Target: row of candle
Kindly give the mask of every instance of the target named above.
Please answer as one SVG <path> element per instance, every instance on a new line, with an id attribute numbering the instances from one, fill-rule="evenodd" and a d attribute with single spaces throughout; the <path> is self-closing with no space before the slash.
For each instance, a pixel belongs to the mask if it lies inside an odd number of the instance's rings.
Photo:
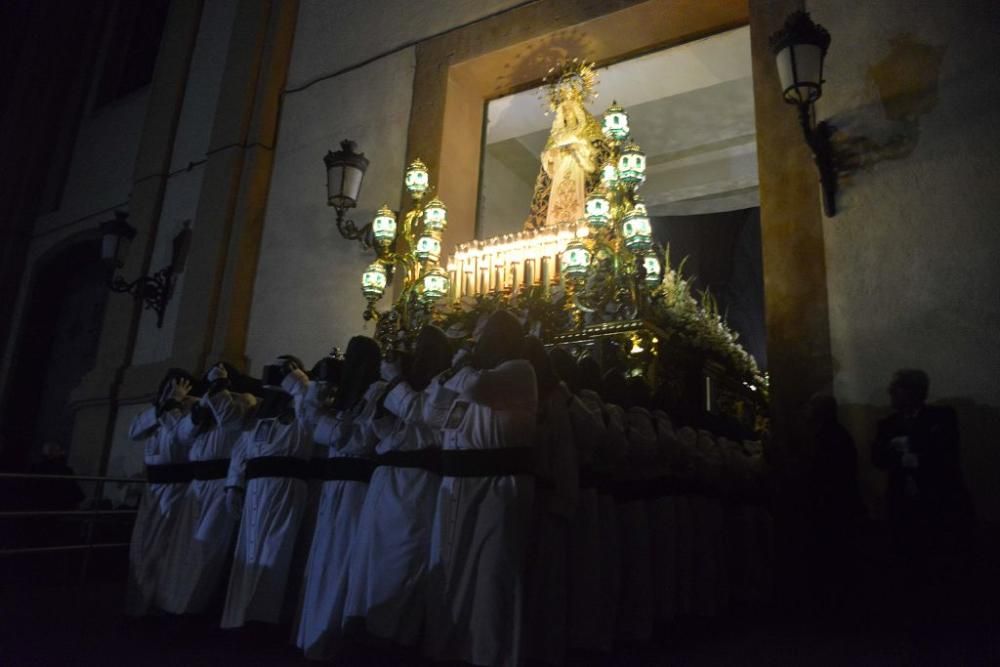
<path id="1" fill-rule="evenodd" d="M 559 259 L 562 252 L 571 240 L 578 234 L 577 225 L 566 225 L 506 235 L 483 241 L 475 241 L 459 245 L 446 265 L 450 281 L 450 296 L 453 301 L 466 296 L 484 295 L 493 292 L 507 292 L 516 293 L 522 289 L 540 284 L 546 292 L 559 281 Z"/>

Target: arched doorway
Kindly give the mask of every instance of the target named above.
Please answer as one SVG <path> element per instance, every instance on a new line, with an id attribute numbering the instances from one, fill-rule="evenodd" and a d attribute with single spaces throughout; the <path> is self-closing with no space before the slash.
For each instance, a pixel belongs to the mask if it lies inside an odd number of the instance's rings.
<path id="1" fill-rule="evenodd" d="M 28 296 L 9 379 L 7 397 L 0 420 L 4 448 L 0 454 L 0 465 L 7 470 L 23 470 L 39 453 L 44 442 L 54 442 L 69 450 L 72 431 L 72 415 L 69 404 L 71 393 L 94 364 L 108 293 L 105 270 L 100 260 L 99 239 L 87 239 L 59 249 L 36 264 L 35 277 Z"/>

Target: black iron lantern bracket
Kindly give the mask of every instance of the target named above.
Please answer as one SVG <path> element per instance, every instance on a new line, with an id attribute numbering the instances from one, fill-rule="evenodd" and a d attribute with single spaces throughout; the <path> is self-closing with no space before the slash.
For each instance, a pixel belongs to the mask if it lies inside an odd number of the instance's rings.
<path id="1" fill-rule="evenodd" d="M 351 241 L 359 241 L 366 250 L 371 250 L 374 246 L 374 240 L 371 222 L 367 223 L 359 228 L 354 221 L 349 219 L 345 219 L 345 209 L 342 207 L 335 207 L 337 228 L 342 237 Z"/>
<path id="2" fill-rule="evenodd" d="M 770 37 L 770 46 L 776 57 L 787 50 L 790 59 L 791 81 L 782 82 L 784 101 L 796 105 L 800 126 L 819 173 L 824 212 L 827 217 L 833 217 L 836 213 L 837 175 L 838 169 L 831 141 L 835 128 L 827 121 L 815 122 L 814 102 L 822 95 L 823 75 L 823 63 L 832 38 L 824 27 L 813 22 L 807 12 L 797 11 L 790 15 L 781 29 Z M 799 62 L 798 47 L 810 47 L 819 51 L 819 60 L 810 64 L 819 68 L 814 72 L 809 72 L 808 62 Z"/>
<path id="3" fill-rule="evenodd" d="M 342 237 L 348 240 L 358 241 L 367 249 L 372 249 L 374 242 L 371 222 L 359 227 L 353 220 L 345 219 L 346 211 L 355 206 L 369 161 L 362 153 L 356 153 L 356 143 L 346 139 L 341 142 L 341 148 L 337 152 L 330 151 L 323 157 L 329 180 L 331 171 L 340 168 L 340 178 L 338 183 L 331 183 L 328 179 L 328 204 L 335 208 L 337 228 Z M 358 174 L 356 183 L 352 189 L 348 184 L 347 173 L 348 169 Z M 337 190 L 332 189 L 336 184 Z"/>
<path id="4" fill-rule="evenodd" d="M 813 116 L 813 106 L 809 104 L 801 104 L 797 106 L 800 124 L 806 142 L 812 153 L 815 164 L 819 173 L 824 212 L 827 217 L 832 217 L 836 215 L 836 197 L 838 189 L 837 170 L 831 139 L 835 128 L 825 120 L 815 124 Z"/>
<path id="5" fill-rule="evenodd" d="M 172 256 L 170 264 L 151 275 L 144 275 L 132 281 L 125 280 L 115 269 L 108 278 L 108 286 L 113 292 L 130 294 L 142 302 L 144 309 L 154 311 L 157 316 L 157 327 L 162 328 L 166 308 L 173 294 L 175 276 L 183 270 L 191 240 L 190 220 L 185 220 L 181 231 L 176 235 L 173 241 Z"/>

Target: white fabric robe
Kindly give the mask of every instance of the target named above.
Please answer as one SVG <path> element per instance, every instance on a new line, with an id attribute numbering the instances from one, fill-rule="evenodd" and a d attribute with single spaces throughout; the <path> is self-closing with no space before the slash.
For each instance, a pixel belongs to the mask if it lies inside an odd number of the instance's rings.
<path id="1" fill-rule="evenodd" d="M 677 573 L 679 552 L 678 543 L 678 496 L 675 492 L 669 495 L 662 495 L 651 500 L 646 504 L 649 518 L 652 559 L 652 577 L 654 605 L 654 628 L 666 628 L 677 615 Z M 653 468 L 657 477 L 668 476 L 671 480 L 677 472 L 675 468 L 678 447 L 672 423 L 667 415 L 661 411 L 653 411 L 653 416 L 657 437 L 657 448 L 656 461 Z"/>
<path id="2" fill-rule="evenodd" d="M 609 650 L 614 646 L 617 630 L 617 622 L 622 586 L 622 565 L 618 508 L 612 491 L 598 493 L 598 500 L 601 528 L 602 564 L 602 608 L 601 617 L 607 620 L 599 624 L 598 631 L 602 648 Z M 613 477 L 621 466 L 626 451 L 625 421 L 624 410 L 618 405 L 602 403 L 607 430 L 605 440 L 598 446 L 598 470 Z M 585 397 L 587 392 L 581 392 L 581 397 Z"/>
<path id="3" fill-rule="evenodd" d="M 369 483 L 355 480 L 332 480 L 323 482 L 317 511 L 315 527 L 304 574 L 302 604 L 295 643 L 312 659 L 332 658 L 337 648 L 336 638 L 341 635 L 349 576 L 349 555 Z M 369 387 L 360 403 L 349 413 L 322 417 L 318 420 L 314 437 L 317 445 L 328 448 L 329 458 L 347 457 L 371 458 L 379 439 L 378 422 L 375 418 L 376 406 L 386 387 L 385 382 L 376 382 Z"/>
<path id="4" fill-rule="evenodd" d="M 721 463 L 718 447 L 712 434 L 705 430 L 699 430 L 697 441 L 697 476 L 707 493 L 696 495 L 693 499 L 693 512 L 696 556 L 694 614 L 704 617 L 717 617 L 724 611 L 728 598 L 727 576 L 725 561 L 724 528 L 724 512 L 721 500 L 715 494 L 719 488 L 719 476 L 721 472 Z"/>
<path id="5" fill-rule="evenodd" d="M 689 616 L 694 613 L 697 558 L 695 518 L 697 498 L 695 494 L 686 491 L 677 497 L 676 511 L 677 529 L 677 556 L 676 601 L 678 615 Z M 695 481 L 698 455 L 697 450 L 698 433 L 690 427 L 686 426 L 676 431 L 678 447 L 677 472 L 684 484 L 689 485 Z"/>
<path id="6" fill-rule="evenodd" d="M 534 492 L 534 479 L 529 475 L 506 475 L 486 477 L 442 477 L 436 508 L 430 555 L 430 589 L 426 650 L 432 659 L 461 660 L 477 665 L 513 666 L 519 663 L 522 648 L 523 606 L 523 562 Z M 515 360 L 502 363 L 496 369 L 481 371 L 466 367 L 459 370 L 443 384 L 432 382 L 425 416 L 432 425 L 448 409 L 443 422 L 443 450 L 480 450 L 533 445 L 537 407 L 537 390 L 533 367 L 526 361 Z"/>
<path id="7" fill-rule="evenodd" d="M 532 530 L 526 575 L 526 623 L 527 657 L 546 664 L 563 664 L 568 641 L 569 553 L 570 528 L 579 497 L 579 475 L 577 454 L 569 405 L 575 398 L 564 385 L 560 384 L 540 400 L 540 415 L 535 441 L 538 480 L 545 483 L 536 485 Z"/>
<path id="8" fill-rule="evenodd" d="M 423 469 L 381 465 L 374 471 L 359 519 L 358 529 L 351 548 L 346 618 L 364 618 L 367 631 L 370 635 L 404 646 L 416 646 L 424 629 L 427 597 L 428 562 L 436 502 L 441 480 L 439 474 Z M 440 429 L 430 427 L 423 418 L 426 391 L 415 391 L 403 380 L 389 392 L 383 406 L 396 418 L 390 433 L 377 444 L 377 454 L 435 449 L 440 449 L 442 440 Z"/>
<path id="9" fill-rule="evenodd" d="M 157 600 L 162 570 L 168 567 L 166 556 L 173 529 L 187 485 L 182 483 L 147 484 L 140 502 L 134 525 L 129 549 L 130 579 L 126 611 L 133 616 L 148 613 Z M 176 430 L 191 402 L 186 402 L 183 407 L 167 410 L 158 416 L 156 406 L 151 406 L 135 417 L 130 426 L 129 437 L 135 441 L 144 441 L 144 461 L 147 466 L 182 463 L 187 460 L 186 446 L 176 438 Z"/>
<path id="10" fill-rule="evenodd" d="M 205 612 L 223 582 L 224 568 L 232 552 L 237 523 L 226 508 L 226 478 L 210 480 L 194 480 L 188 485 L 174 529 L 167 561 L 169 567 L 162 572 L 159 600 L 159 606 L 166 611 L 177 614 Z M 251 404 L 242 396 L 223 389 L 212 396 L 204 395 L 199 402 L 211 412 L 215 422 L 208 430 L 200 431 L 189 413 L 178 423 L 177 436 L 180 442 L 191 442 L 188 458 L 193 462 L 230 458 L 234 445 L 241 435 L 244 417 Z"/>
<path id="11" fill-rule="evenodd" d="M 592 487 L 580 489 L 576 510 L 573 517 L 570 536 L 569 644 L 572 648 L 591 651 L 606 650 L 611 647 L 601 645 L 599 627 L 607 621 L 602 618 L 602 546 L 600 513 L 597 491 Z M 588 405 L 577 395 L 570 406 L 570 415 L 573 427 L 573 440 L 577 447 L 578 460 L 581 468 L 593 466 L 595 448 L 607 437 L 602 408 L 600 403 Z"/>
<path id="12" fill-rule="evenodd" d="M 625 641 L 638 642 L 649 641 L 652 632 L 653 600 L 650 530 L 645 500 L 630 500 L 618 503 L 622 576 L 621 598 L 619 607 L 618 630 L 619 638 Z M 623 476 L 625 480 L 640 480 L 648 478 L 656 454 L 656 432 L 649 412 L 643 408 L 633 407 L 628 410 L 625 415 L 627 437 Z"/>
<path id="13" fill-rule="evenodd" d="M 287 456 L 309 461 L 313 450 L 312 432 L 319 405 L 319 384 L 301 381 L 289 374 L 282 387 L 293 396 L 295 416 L 287 425 L 275 419 L 259 419 L 253 428 L 243 434 L 233 451 L 226 487 L 245 488 L 244 504 L 221 624 L 223 628 L 240 627 L 248 621 L 280 623 L 285 604 L 291 564 L 308 494 L 306 481 L 296 478 L 268 477 L 245 480 L 246 460 L 263 456 Z"/>

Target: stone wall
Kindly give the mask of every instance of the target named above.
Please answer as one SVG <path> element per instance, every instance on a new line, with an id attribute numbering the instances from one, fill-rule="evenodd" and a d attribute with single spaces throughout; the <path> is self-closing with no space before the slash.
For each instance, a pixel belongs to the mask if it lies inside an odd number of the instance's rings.
<path id="1" fill-rule="evenodd" d="M 925 369 L 931 377 L 931 401 L 956 405 L 961 423 L 964 469 L 981 517 L 1000 520 L 1000 491 L 995 483 L 1000 465 L 1000 354 L 996 349 L 1000 332 L 1000 270 L 996 261 L 1000 242 L 1000 163 L 996 158 L 1000 129 L 996 121 L 1000 90 L 995 57 L 996 27 L 1000 22 L 1000 4 L 986 0 L 915 4 L 906 0 L 854 1 L 808 0 L 807 9 L 833 36 L 817 117 L 830 120 L 840 131 L 835 139 L 852 172 L 843 182 L 839 214 L 824 223 L 835 390 L 847 424 L 858 443 L 864 480 L 874 509 L 880 510 L 881 475 L 867 463 L 875 420 L 885 413 L 888 399 L 885 389 L 894 370 L 910 366 Z"/>

